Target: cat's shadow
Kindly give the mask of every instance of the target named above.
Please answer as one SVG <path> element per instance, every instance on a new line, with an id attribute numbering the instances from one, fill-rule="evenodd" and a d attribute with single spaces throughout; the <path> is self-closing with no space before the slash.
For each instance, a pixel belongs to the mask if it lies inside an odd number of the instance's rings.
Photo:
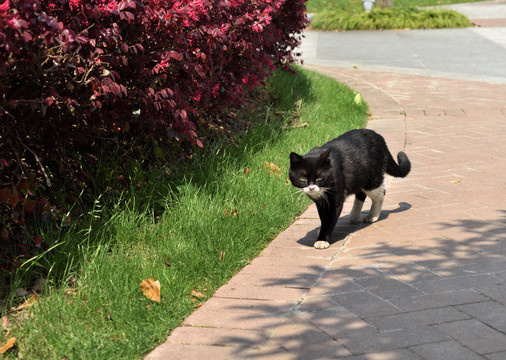
<path id="1" fill-rule="evenodd" d="M 333 232 L 331 240 L 331 245 L 345 239 L 349 234 L 373 224 L 369 223 L 360 222 L 355 224 L 350 223 L 350 214 L 345 215 L 340 217 Z M 400 202 L 397 208 L 393 209 L 384 209 L 382 210 L 378 221 L 381 221 L 389 217 L 391 214 L 403 212 L 409 210 L 412 206 L 411 204 L 404 202 Z M 298 244 L 310 247 L 312 248 L 318 236 L 320 228 L 318 227 L 309 232 L 302 238 L 296 241 Z M 368 214 L 368 209 L 361 212 L 361 220 Z"/>

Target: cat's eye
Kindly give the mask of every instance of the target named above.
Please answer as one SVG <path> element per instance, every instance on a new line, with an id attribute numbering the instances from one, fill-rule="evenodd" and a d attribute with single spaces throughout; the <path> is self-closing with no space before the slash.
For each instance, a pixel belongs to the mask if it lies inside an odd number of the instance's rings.
<path id="1" fill-rule="evenodd" d="M 317 182 L 322 181 L 323 181 L 324 178 L 322 177 L 318 177 L 316 180 Z"/>
<path id="2" fill-rule="evenodd" d="M 307 181 L 307 178 L 303 176 L 302 176 L 298 178 L 300 179 L 298 180 L 305 182 Z"/>

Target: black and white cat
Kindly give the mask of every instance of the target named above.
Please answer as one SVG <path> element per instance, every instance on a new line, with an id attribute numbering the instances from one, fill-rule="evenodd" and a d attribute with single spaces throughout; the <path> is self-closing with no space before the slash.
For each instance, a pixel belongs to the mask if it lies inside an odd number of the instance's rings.
<path id="1" fill-rule="evenodd" d="M 374 131 L 366 129 L 359 129 L 350 131 L 328 142 L 320 147 L 316 147 L 303 156 L 292 152 L 290 156 L 290 165 L 289 176 L 293 185 L 301 190 L 313 200 L 316 204 L 321 222 L 321 226 L 318 238 L 314 245 L 315 248 L 322 249 L 329 247 L 331 234 L 336 224 L 342 209 L 345 198 L 349 195 L 355 194 L 355 200 L 350 216 L 351 222 L 355 223 L 359 221 L 360 215 L 366 196 L 370 197 L 372 201 L 371 209 L 362 222 L 371 223 L 378 220 L 386 191 L 384 180 L 385 173 L 395 177 L 406 177 L 410 171 L 411 165 L 407 156 L 403 151 L 397 154 L 398 165 L 390 153 L 383 137 Z"/>

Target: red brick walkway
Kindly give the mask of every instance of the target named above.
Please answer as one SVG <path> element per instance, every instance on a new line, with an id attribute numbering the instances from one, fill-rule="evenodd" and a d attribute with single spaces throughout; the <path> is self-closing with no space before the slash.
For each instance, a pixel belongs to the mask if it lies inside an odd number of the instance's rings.
<path id="1" fill-rule="evenodd" d="M 307 66 L 335 78 L 361 93 L 370 106 L 373 117 L 368 126 L 383 134 L 393 154 L 404 148 L 412 163 L 412 171 L 406 179 L 394 179 L 388 189 L 380 221 L 372 225 L 348 225 L 352 198 L 348 201 L 334 233 L 335 243 L 327 250 L 315 250 L 311 246 L 320 224 L 314 206 L 278 237 L 253 261 L 171 334 L 167 341 L 148 355 L 146 359 L 294 359 L 405 360 L 416 359 L 439 360 L 506 359 L 506 85 L 502 85 L 392 73 Z"/>

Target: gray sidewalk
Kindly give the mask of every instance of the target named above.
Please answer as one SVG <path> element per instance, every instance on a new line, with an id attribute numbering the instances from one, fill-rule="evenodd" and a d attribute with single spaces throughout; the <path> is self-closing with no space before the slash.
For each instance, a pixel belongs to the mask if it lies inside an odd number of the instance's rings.
<path id="1" fill-rule="evenodd" d="M 360 92 L 370 106 L 372 117 L 367 126 L 384 135 L 393 154 L 404 148 L 412 163 L 412 171 L 406 179 L 393 179 L 388 190 L 380 221 L 371 225 L 349 225 L 352 198 L 348 201 L 334 233 L 334 242 L 329 249 L 317 250 L 311 247 L 320 224 L 314 204 L 256 258 L 170 335 L 166 342 L 152 351 L 145 359 L 328 359 L 341 358 L 351 360 L 443 360 L 506 359 L 506 191 L 506 81 L 499 81 L 501 74 L 480 78 L 493 81 L 471 81 L 467 73 L 459 79 L 456 72 L 442 73 L 430 70 L 423 76 L 407 71 L 394 72 L 334 65 L 324 66 L 306 61 L 306 67 L 330 76 Z"/>
<path id="2" fill-rule="evenodd" d="M 391 31 L 370 31 L 333 32 L 307 31 L 301 49 L 305 63 L 350 68 L 357 67 L 364 70 L 388 71 L 429 76 L 456 78 L 506 84 L 506 0 L 501 1 L 450 5 L 453 9 L 461 11 L 478 23 L 494 23 L 501 26 L 453 29 Z"/>

